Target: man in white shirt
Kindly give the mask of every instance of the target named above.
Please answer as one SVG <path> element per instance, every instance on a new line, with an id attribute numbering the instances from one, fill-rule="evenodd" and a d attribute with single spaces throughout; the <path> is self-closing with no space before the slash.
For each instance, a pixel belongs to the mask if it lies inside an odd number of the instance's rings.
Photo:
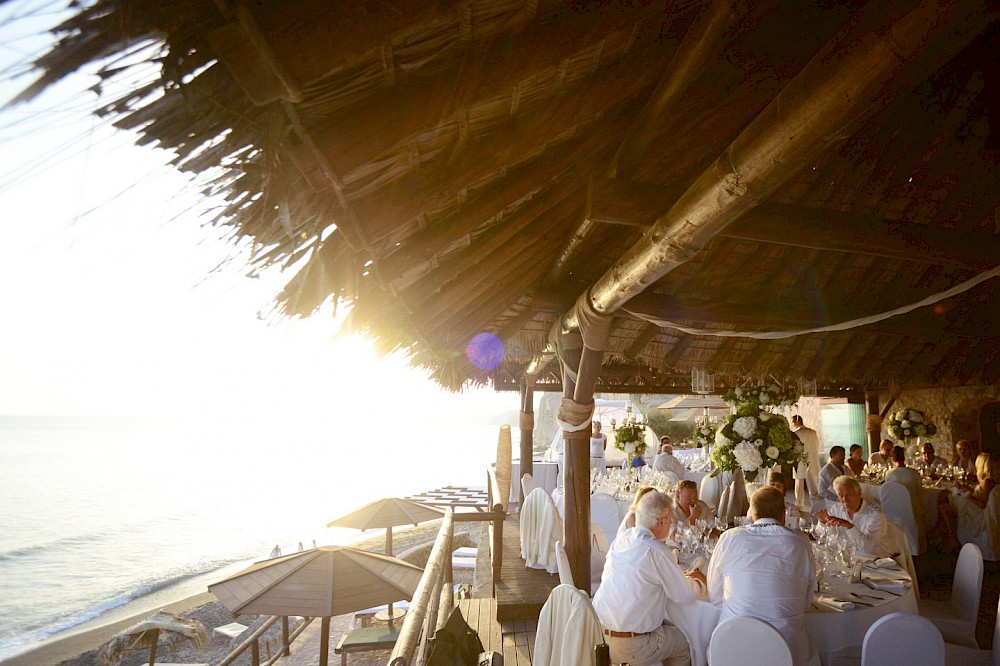
<path id="1" fill-rule="evenodd" d="M 818 435 L 815 430 L 805 426 L 801 416 L 796 414 L 792 418 L 791 428 L 803 445 L 806 456 L 806 461 L 799 464 L 794 471 L 795 479 L 805 479 L 810 496 L 816 496 L 818 492 L 818 475 L 820 470 L 819 453 L 820 445 Z"/>
<path id="2" fill-rule="evenodd" d="M 922 491 L 922 479 L 920 473 L 916 470 L 905 465 L 905 449 L 900 446 L 894 446 L 890 460 L 892 468 L 885 476 L 884 482 L 895 482 L 907 487 L 915 520 L 918 526 L 933 527 L 936 522 L 936 515 L 931 525 L 926 525 L 926 517 L 924 516 L 923 505 L 920 499 Z"/>
<path id="3" fill-rule="evenodd" d="M 864 501 L 859 482 L 854 477 L 845 475 L 837 478 L 833 484 L 839 500 L 838 504 L 830 506 L 829 510 L 817 511 L 816 516 L 825 524 L 842 528 L 848 541 L 854 546 L 856 552 L 869 554 L 879 558 L 890 556 L 887 539 L 887 529 L 885 519 L 881 512 Z"/>
<path id="4" fill-rule="evenodd" d="M 848 467 L 844 464 L 846 456 L 846 451 L 843 446 L 833 446 L 830 451 L 829 456 L 829 462 L 821 470 L 819 476 L 819 496 L 829 503 L 836 503 L 838 498 L 833 487 L 833 483 L 836 478 L 845 475 L 852 475 Z"/>
<path id="5" fill-rule="evenodd" d="M 892 441 L 888 439 L 883 439 L 880 444 L 879 451 L 872 453 L 869 458 L 869 464 L 885 466 L 890 465 L 894 445 Z"/>
<path id="6" fill-rule="evenodd" d="M 690 480 L 682 480 L 677 483 L 675 497 L 675 505 L 673 516 L 675 526 L 683 523 L 694 524 L 697 519 L 713 520 L 715 516 L 709 506 L 699 498 L 698 484 Z"/>
<path id="7" fill-rule="evenodd" d="M 641 498 L 636 509 L 636 526 L 622 531 L 613 543 L 607 557 L 600 587 L 593 600 L 593 606 L 601 622 L 610 651 L 612 663 L 627 663 L 637 666 L 659 663 L 681 666 L 691 663 L 688 641 L 680 630 L 666 621 L 665 608 L 668 599 L 681 604 L 691 602 L 704 593 L 705 576 L 696 570 L 684 574 L 663 542 L 670 532 L 673 503 L 669 496 L 659 491 L 651 491 Z"/>
<path id="8" fill-rule="evenodd" d="M 765 487 L 756 491 L 750 499 L 753 524 L 747 527 L 728 530 L 720 537 L 708 571 L 709 601 L 722 608 L 720 623 L 733 616 L 752 617 L 768 623 L 780 633 L 788 645 L 795 664 L 804 664 L 810 656 L 810 644 L 805 615 L 810 606 L 816 582 L 816 571 L 808 539 L 802 532 L 785 527 L 785 498 L 777 488 Z"/>
<path id="9" fill-rule="evenodd" d="M 924 442 L 921 446 L 921 457 L 920 462 L 929 473 L 936 475 L 940 473 L 940 468 L 946 464 L 941 459 L 937 457 L 932 443 L 928 442 Z"/>
<path id="10" fill-rule="evenodd" d="M 668 471 L 674 473 L 680 479 L 687 470 L 681 461 L 676 458 L 673 454 L 672 446 L 670 445 L 668 441 L 661 444 L 660 451 L 655 458 L 653 462 L 653 468 L 662 471 Z"/>

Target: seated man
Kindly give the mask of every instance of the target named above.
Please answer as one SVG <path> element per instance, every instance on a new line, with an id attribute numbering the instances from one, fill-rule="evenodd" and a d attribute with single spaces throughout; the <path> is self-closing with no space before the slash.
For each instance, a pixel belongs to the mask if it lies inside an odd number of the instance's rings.
<path id="1" fill-rule="evenodd" d="M 792 521 L 797 521 L 800 516 L 795 497 L 793 492 L 789 492 L 786 486 L 786 479 L 782 472 L 775 471 L 770 474 L 768 486 L 777 489 L 782 495 L 785 502 L 786 522 Z M 753 507 L 752 504 L 748 509 L 747 515 L 752 517 Z M 792 526 L 798 523 L 792 522 Z"/>
<path id="2" fill-rule="evenodd" d="M 820 471 L 818 484 L 819 488 L 818 492 L 819 496 L 831 504 L 839 501 L 833 487 L 833 481 L 840 476 L 845 475 L 852 475 L 849 469 L 845 464 L 846 450 L 840 445 L 832 447 L 829 453 L 829 461 Z"/>
<path id="3" fill-rule="evenodd" d="M 835 478 L 834 487 L 840 503 L 829 506 L 829 510 L 822 510 L 815 513 L 819 520 L 828 525 L 839 527 L 845 530 L 846 538 L 854 547 L 856 552 L 869 554 L 878 558 L 886 557 L 890 554 L 888 546 L 886 521 L 881 511 L 864 502 L 860 484 L 854 477 L 845 475 Z"/>
<path id="4" fill-rule="evenodd" d="M 613 663 L 627 663 L 637 666 L 660 663 L 680 666 L 690 663 L 689 645 L 684 635 L 677 627 L 666 623 L 664 608 L 668 599 L 681 603 L 689 603 L 704 593 L 705 576 L 696 570 L 684 574 L 663 542 L 670 530 L 673 502 L 665 493 L 654 491 L 645 494 L 638 502 L 635 527 L 622 531 L 613 543 L 607 557 L 600 587 L 593 600 L 593 606 L 603 626 Z"/>
<path id="5" fill-rule="evenodd" d="M 929 473 L 936 476 L 940 473 L 941 469 L 945 464 L 941 459 L 937 458 L 933 445 L 929 442 L 924 442 L 921 446 L 921 458 L 920 462 Z"/>
<path id="6" fill-rule="evenodd" d="M 690 480 L 680 480 L 677 485 L 675 496 L 675 505 L 673 515 L 673 520 L 677 525 L 685 523 L 693 525 L 697 519 L 714 520 L 714 514 L 707 504 L 699 499 L 698 495 L 699 491 L 697 483 Z"/>
<path id="7" fill-rule="evenodd" d="M 909 493 L 915 520 L 918 526 L 925 525 L 923 505 L 919 498 L 922 491 L 922 482 L 920 473 L 914 469 L 906 466 L 905 461 L 905 449 L 900 446 L 894 446 L 890 462 L 892 467 L 885 477 L 885 482 L 896 482 L 906 487 Z"/>
<path id="8" fill-rule="evenodd" d="M 653 468 L 662 471 L 668 471 L 673 473 L 680 478 L 687 471 L 682 462 L 673 455 L 672 447 L 669 442 L 669 438 L 664 437 L 668 441 L 661 443 L 660 451 L 655 458 L 653 462 Z"/>
<path id="9" fill-rule="evenodd" d="M 894 446 L 892 440 L 884 439 L 880 442 L 879 451 L 871 454 L 869 458 L 869 464 L 874 465 L 889 466 L 891 457 Z"/>
<path id="10" fill-rule="evenodd" d="M 733 616 L 752 617 L 768 623 L 780 633 L 788 645 L 795 665 L 805 663 L 810 656 L 810 644 L 805 615 L 810 606 L 816 583 L 816 572 L 808 539 L 803 532 L 785 528 L 785 500 L 783 494 L 770 486 L 755 491 L 750 500 L 753 525 L 741 528 L 731 529 L 723 533 L 714 552 L 708 572 L 709 600 L 722 608 L 720 623 Z"/>

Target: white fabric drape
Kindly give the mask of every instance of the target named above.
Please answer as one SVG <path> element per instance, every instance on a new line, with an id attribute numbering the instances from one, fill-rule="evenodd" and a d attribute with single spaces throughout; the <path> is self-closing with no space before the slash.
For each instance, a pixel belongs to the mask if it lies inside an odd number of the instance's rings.
<path id="1" fill-rule="evenodd" d="M 557 573 L 558 565 L 555 550 L 555 542 L 561 537 L 562 525 L 551 497 L 542 488 L 535 488 L 527 497 L 520 515 L 520 528 L 521 556 L 525 561 L 527 567 L 547 570 L 550 573 Z"/>
<path id="2" fill-rule="evenodd" d="M 570 585 L 561 584 L 551 592 L 539 616 L 532 662 L 536 666 L 595 665 L 595 646 L 604 642 L 602 627 L 586 593 Z"/>

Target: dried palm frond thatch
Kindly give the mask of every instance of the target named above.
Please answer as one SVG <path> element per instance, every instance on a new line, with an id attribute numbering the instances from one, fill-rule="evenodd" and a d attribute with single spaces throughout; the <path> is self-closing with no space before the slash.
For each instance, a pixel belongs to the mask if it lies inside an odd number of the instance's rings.
<path id="1" fill-rule="evenodd" d="M 146 619 L 113 636 L 101 649 L 98 655 L 98 661 L 101 666 L 112 666 L 120 662 L 128 652 L 142 648 L 148 648 L 150 652 L 149 665 L 154 665 L 158 645 L 162 641 L 171 652 L 182 642 L 189 641 L 200 651 L 208 642 L 208 631 L 201 622 L 170 613 L 161 611 Z"/>

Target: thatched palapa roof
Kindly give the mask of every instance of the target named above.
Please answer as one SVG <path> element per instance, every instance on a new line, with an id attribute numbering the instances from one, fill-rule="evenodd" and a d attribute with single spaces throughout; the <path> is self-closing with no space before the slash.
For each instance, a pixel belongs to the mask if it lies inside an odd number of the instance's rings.
<path id="1" fill-rule="evenodd" d="M 229 201 L 219 220 L 256 244 L 255 268 L 278 264 L 298 268 L 276 300 L 287 315 L 308 315 L 329 299 L 352 304 L 351 323 L 376 337 L 384 351 L 404 347 L 446 387 L 471 381 L 512 387 L 530 368 L 540 385 L 559 382 L 551 331 L 575 326 L 580 295 L 598 312 L 615 314 L 597 388 L 654 392 L 687 387 L 692 367 L 713 372 L 721 386 L 756 376 L 815 379 L 827 390 L 884 386 L 891 378 L 913 384 L 996 383 L 1000 377 L 996 267 L 1000 257 L 998 9 L 996 3 L 970 2 L 554 2 L 546 0 L 400 0 L 363 2 L 182 0 L 169 3 L 95 0 L 60 28 L 61 42 L 37 64 L 45 72 L 27 97 L 85 62 L 128 50 L 144 39 L 162 40 L 161 77 L 153 85 L 106 102 L 101 109 L 150 142 L 176 152 L 178 168 L 210 175 Z M 499 368 L 477 369 L 465 356 L 467 344 L 479 332 L 495 333 L 506 346 Z M 843 330 L 756 337 L 713 334 L 811 330 L 845 322 Z M 866 324 L 865 319 L 926 301 L 922 308 Z"/>

